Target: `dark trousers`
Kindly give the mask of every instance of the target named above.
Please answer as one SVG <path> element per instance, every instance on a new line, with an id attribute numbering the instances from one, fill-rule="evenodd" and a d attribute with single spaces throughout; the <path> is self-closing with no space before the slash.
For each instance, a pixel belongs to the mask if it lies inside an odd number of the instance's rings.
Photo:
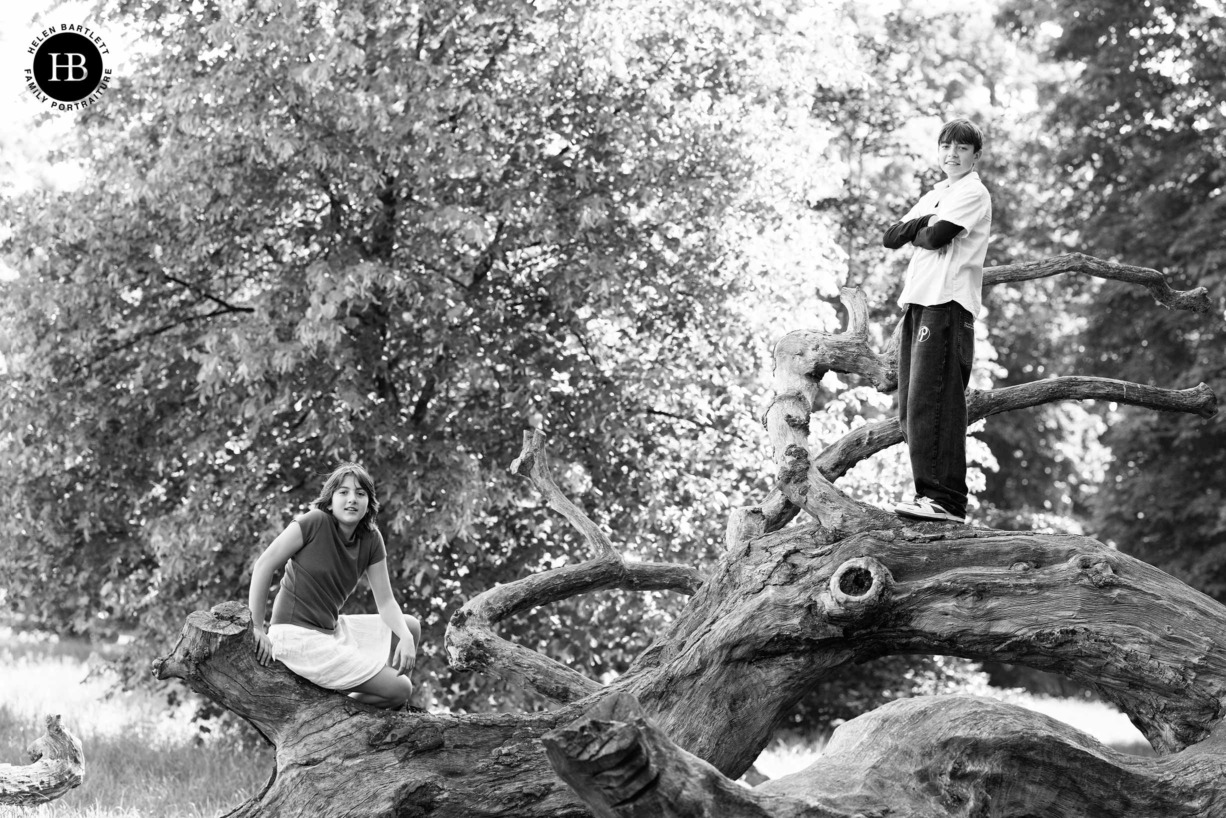
<path id="1" fill-rule="evenodd" d="M 967 422 L 966 395 L 974 352 L 974 319 L 966 309 L 955 301 L 933 306 L 909 304 L 903 320 L 898 362 L 899 420 L 904 439 L 908 446 L 917 495 L 931 499 L 951 513 L 964 516 L 967 502 L 965 441 Z"/>

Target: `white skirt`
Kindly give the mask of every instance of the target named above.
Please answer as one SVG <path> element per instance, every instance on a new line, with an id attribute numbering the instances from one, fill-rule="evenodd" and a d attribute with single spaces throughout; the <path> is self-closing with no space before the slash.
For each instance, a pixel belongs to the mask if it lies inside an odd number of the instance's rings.
<path id="1" fill-rule="evenodd" d="M 268 636 L 273 646 L 273 656 L 295 673 L 323 687 L 339 691 L 347 691 L 371 679 L 387 665 L 391 649 L 392 631 L 378 614 L 340 615 L 335 631 L 329 634 L 296 625 L 278 624 L 269 627 Z"/>

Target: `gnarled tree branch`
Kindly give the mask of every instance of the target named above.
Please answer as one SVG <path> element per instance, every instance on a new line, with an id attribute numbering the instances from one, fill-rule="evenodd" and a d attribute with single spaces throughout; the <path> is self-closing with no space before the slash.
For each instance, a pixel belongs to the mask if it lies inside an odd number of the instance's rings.
<path id="1" fill-rule="evenodd" d="M 471 599 L 453 615 L 445 637 L 450 665 L 457 669 L 472 669 L 514 676 L 556 702 L 573 702 L 601 690 L 602 685 L 553 659 L 504 639 L 494 632 L 493 625 L 513 615 L 543 605 L 582 594 L 616 588 L 639 591 L 670 590 L 691 594 L 701 585 L 701 578 L 694 568 L 670 564 L 626 561 L 596 524 L 559 490 L 550 472 L 541 431 L 524 432 L 523 449 L 510 470 L 529 477 L 546 498 L 550 507 L 565 517 L 582 534 L 597 556 L 591 560 L 538 573 L 488 590 Z"/>
<path id="2" fill-rule="evenodd" d="M 30 763 L 23 766 L 0 764 L 0 804 L 25 807 L 46 803 L 58 798 L 81 784 L 84 774 L 84 756 L 81 742 L 61 725 L 61 715 L 46 716 L 46 733 L 31 743 L 27 751 Z"/>
<path id="3" fill-rule="evenodd" d="M 846 332 L 834 334 L 811 330 L 799 330 L 788 333 L 776 342 L 773 350 L 775 398 L 767 410 L 765 422 L 768 427 L 790 425 L 808 432 L 808 412 L 813 410 L 821 378 L 828 371 L 860 375 L 881 392 L 892 392 L 896 387 L 898 325 L 881 354 L 869 348 L 867 299 L 855 288 L 843 288 L 840 296 L 850 316 Z M 984 286 L 1048 277 L 1065 273 L 1084 275 L 1144 286 L 1162 307 L 1206 314 L 1213 310 L 1205 287 L 1184 291 L 1172 290 L 1165 275 L 1155 270 L 1110 262 L 1080 253 L 1072 253 L 1038 261 L 987 268 L 984 272 Z M 777 452 L 784 450 L 774 438 L 772 429 L 772 442 Z"/>
<path id="4" fill-rule="evenodd" d="M 1041 714 L 991 699 L 965 696 L 926 697 L 896 701 L 838 727 L 819 759 L 806 769 L 747 790 L 672 741 L 628 694 L 602 700 L 577 720 L 547 733 L 543 738 L 551 765 L 599 818 L 689 818 L 703 815 L 724 818 L 852 818 L 856 816 L 949 817 L 1034 815 L 1039 804 L 1044 815 L 1081 816 L 1211 816 L 1226 809 L 1217 781 L 1226 771 L 1226 756 L 1216 746 L 1198 746 L 1164 758 L 1146 758 L 1118 753 L 1069 726 Z M 1090 776 L 1059 774 L 1071 770 L 1093 772 Z"/>
<path id="5" fill-rule="evenodd" d="M 776 720 L 815 683 L 869 659 L 892 654 L 936 654 L 1012 663 L 1061 673 L 1090 687 L 1123 710 L 1160 752 L 1172 752 L 1204 740 L 1226 711 L 1226 607 L 1148 565 L 1085 537 L 1007 532 L 928 523 L 858 533 L 831 544 L 820 529 L 801 526 L 758 537 L 727 557 L 690 602 L 669 633 L 650 647 L 614 687 L 633 694 L 674 741 L 733 777 L 744 771 L 769 739 Z M 728 724 L 742 739 L 734 742 L 711 724 Z M 760 699 L 762 690 L 772 690 L 769 707 Z"/>
<path id="6" fill-rule="evenodd" d="M 1142 757 L 1120 753 L 1055 719 L 994 700 L 963 695 L 899 700 L 839 726 L 817 761 L 806 769 L 761 785 L 757 792 L 850 810 L 862 815 L 969 817 L 981 815 L 1008 816 L 1049 815 L 1114 818 L 1153 816 L 1187 818 L 1223 815 L 1226 800 L 1219 783 L 1226 770 L 1226 755 L 1210 741 L 1165 757 Z"/>
<path id="7" fill-rule="evenodd" d="M 1217 411 L 1216 395 L 1205 383 L 1179 391 L 1112 379 L 1083 376 L 1066 376 L 988 391 L 970 390 L 967 396 L 968 421 L 973 422 L 992 415 L 1053 402 L 1076 400 L 1100 400 L 1166 411 L 1191 413 L 1201 417 L 1213 417 Z M 897 418 L 890 417 L 857 427 L 819 453 L 811 462 L 814 474 L 809 483 L 820 484 L 819 475 L 827 481 L 836 481 L 858 463 L 887 448 L 903 441 Z M 797 457 L 785 451 L 777 487 L 757 506 L 741 510 L 733 519 L 739 525 L 741 520 L 753 520 L 752 532 L 776 531 L 795 518 L 800 506 L 791 495 L 795 493 L 788 485 L 795 482 Z M 772 439 L 788 440 L 788 435 L 772 435 Z M 836 514 L 837 502 L 826 514 Z M 744 532 L 734 535 L 746 539 Z M 794 441 L 793 446 L 805 445 Z"/>
<path id="8" fill-rule="evenodd" d="M 970 390 L 967 396 L 968 420 L 972 422 L 992 415 L 1053 402 L 1076 400 L 1100 400 L 1166 411 L 1189 413 L 1202 417 L 1213 417 L 1217 411 L 1216 395 L 1206 384 L 1180 390 L 1167 389 L 1111 379 L 1082 376 L 1066 376 L 988 391 Z M 814 461 L 828 480 L 836 480 L 857 463 L 903 440 L 897 418 L 888 418 L 858 427 L 821 452 Z"/>
<path id="9" fill-rule="evenodd" d="M 1111 262 L 1080 253 L 1072 253 L 1038 261 L 998 266 L 985 269 L 983 283 L 985 287 L 1064 274 L 1078 274 L 1144 286 L 1158 304 L 1168 309 L 1207 313 L 1212 312 L 1212 305 L 1205 287 L 1200 287 L 1185 291 L 1178 291 L 1171 288 L 1166 276 L 1157 270 Z"/>
<path id="10" fill-rule="evenodd" d="M 543 738 L 549 760 L 557 774 L 581 797 L 597 818 L 689 818 L 693 816 L 716 816 L 730 818 L 852 818 L 851 813 L 820 809 L 809 811 L 805 805 L 787 796 L 761 793 L 740 786 L 707 763 L 678 746 L 650 719 L 636 700 L 626 693 L 606 697 L 575 721 L 547 733 Z"/>

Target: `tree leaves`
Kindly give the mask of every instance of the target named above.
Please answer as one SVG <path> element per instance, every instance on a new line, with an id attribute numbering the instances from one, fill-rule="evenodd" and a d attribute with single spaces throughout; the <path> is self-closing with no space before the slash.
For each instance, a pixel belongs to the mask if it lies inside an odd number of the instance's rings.
<path id="1" fill-rule="evenodd" d="M 377 476 L 398 594 L 425 619 L 433 652 L 456 600 L 564 555 L 572 539 L 506 470 L 527 422 L 543 422 L 588 511 L 644 556 L 681 552 L 699 558 L 721 536 L 710 487 L 748 486 L 757 475 L 701 453 L 752 444 L 751 350 L 731 308 L 741 282 L 727 265 L 721 226 L 741 205 L 751 166 L 729 112 L 749 105 L 693 67 L 709 50 L 661 56 L 645 46 L 659 38 L 694 43 L 644 3 L 638 28 L 620 34 L 627 56 L 594 73 L 585 58 L 615 34 L 599 11 L 571 3 L 540 10 L 518 3 L 196 7 L 171 14 L 135 2 L 118 4 L 113 24 L 145 33 L 146 67 L 83 121 L 82 149 L 96 156 L 87 185 L 70 200 L 12 202 L 5 213 L 46 256 L 14 260 L 22 275 L 5 286 L 5 320 L 16 346 L 3 400 L 12 433 L 4 441 L 6 532 L 40 544 L 38 562 L 22 575 L 20 608 L 43 623 L 100 628 L 141 626 L 161 635 L 188 609 L 243 595 L 249 562 L 314 494 L 322 475 L 339 459 L 361 458 Z M 596 637 L 575 621 L 576 662 L 630 644 Z M 105 622 L 91 615 L 116 599 L 128 601 Z M 443 674 L 434 652 L 426 667 Z"/>
<path id="2" fill-rule="evenodd" d="M 1226 299 L 1226 279 L 1223 275 L 1222 141 L 1220 101 L 1226 82 L 1221 10 L 1195 2 L 1116 4 L 1109 13 L 1096 4 L 1070 1 L 1056 4 L 1011 2 L 1008 19 L 1047 47 L 1052 58 L 1070 62 L 1076 69 L 1076 82 L 1053 97 L 1049 126 L 1055 137 L 1064 202 L 1057 211 L 1068 224 L 1076 224 L 1083 251 L 1163 270 L 1177 286 L 1205 285 L 1216 300 Z M 1168 417 L 1142 411 L 1107 412 L 1113 461 L 1095 501 L 1097 531 L 1133 554 L 1175 572 L 1188 582 L 1223 598 L 1215 557 L 1222 532 L 1221 516 L 1212 509 L 1212 476 L 1222 472 L 1221 421 Z M 1172 386 L 1221 385 L 1221 315 L 1196 320 L 1163 312 L 1145 294 L 1117 286 L 1103 286 L 1087 305 L 1085 333 L 1075 337 L 1075 359 L 1091 374 Z"/>

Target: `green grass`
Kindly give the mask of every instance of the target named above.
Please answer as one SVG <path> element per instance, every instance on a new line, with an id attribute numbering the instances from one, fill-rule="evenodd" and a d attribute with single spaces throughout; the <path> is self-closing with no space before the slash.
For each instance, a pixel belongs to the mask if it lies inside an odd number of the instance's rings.
<path id="1" fill-rule="evenodd" d="M 162 699 L 144 692 L 118 692 L 98 650 L 88 644 L 20 634 L 0 626 L 0 763 L 26 764 L 26 747 L 42 733 L 45 715 L 60 713 L 64 726 L 82 741 L 85 757 L 84 783 L 57 800 L 37 808 L 0 807 L 0 817 L 55 818 L 214 818 L 234 808 L 261 789 L 273 767 L 271 748 L 253 748 L 231 738 L 201 735 L 191 723 L 191 704 L 172 709 Z"/>

